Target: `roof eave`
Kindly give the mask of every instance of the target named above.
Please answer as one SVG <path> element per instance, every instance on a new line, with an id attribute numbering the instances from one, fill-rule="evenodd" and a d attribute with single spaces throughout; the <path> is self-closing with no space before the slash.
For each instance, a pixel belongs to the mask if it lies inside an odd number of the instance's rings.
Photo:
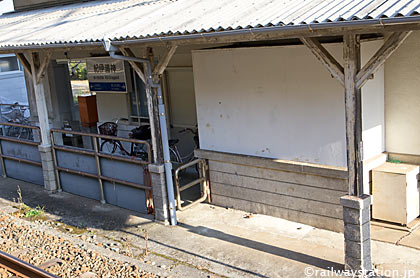
<path id="1" fill-rule="evenodd" d="M 373 19 L 336 22 L 314 23 L 310 24 L 290 25 L 250 28 L 221 31 L 217 31 L 205 33 L 184 34 L 178 35 L 156 36 L 133 39 L 111 39 L 113 44 L 117 46 L 163 43 L 172 43 L 180 45 L 196 44 L 229 43 L 244 41 L 254 41 L 305 37 L 337 36 L 349 33 L 366 34 L 405 31 L 420 30 L 420 16 L 410 16 L 404 17 Z M 0 53 L 20 52 L 31 51 L 43 51 L 47 50 L 54 51 L 80 49 L 97 48 L 102 47 L 103 42 L 93 42 L 67 43 L 36 45 L 14 46 L 0 47 Z"/>
<path id="2" fill-rule="evenodd" d="M 123 40 L 116 39 L 112 40 L 114 45 L 118 46 L 136 44 L 144 44 L 168 42 L 173 42 L 177 44 L 214 43 L 224 43 L 248 40 L 258 41 L 259 40 L 286 39 L 304 37 L 337 36 L 349 33 L 365 34 L 420 30 L 420 16 L 412 16 L 408 17 L 360 20 L 337 22 L 316 23 L 308 24 L 275 26 L 222 31 L 218 31 L 206 33 L 199 33 L 182 35 L 162 36 Z"/>

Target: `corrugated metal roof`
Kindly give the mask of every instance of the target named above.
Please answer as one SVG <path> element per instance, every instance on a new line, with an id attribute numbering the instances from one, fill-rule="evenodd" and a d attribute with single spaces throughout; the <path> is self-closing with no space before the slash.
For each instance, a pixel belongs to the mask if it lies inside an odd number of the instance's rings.
<path id="1" fill-rule="evenodd" d="M 30 45 L 77 43 L 102 41 L 103 37 L 115 40 L 123 40 L 161 36 L 214 32 L 247 28 L 258 28 L 270 26 L 297 26 L 307 24 L 386 18 L 416 16 L 420 14 L 420 0 L 242 0 L 111 0 L 107 1 L 96 1 L 32 11 L 4 15 L 0 17 L 0 48 Z"/>

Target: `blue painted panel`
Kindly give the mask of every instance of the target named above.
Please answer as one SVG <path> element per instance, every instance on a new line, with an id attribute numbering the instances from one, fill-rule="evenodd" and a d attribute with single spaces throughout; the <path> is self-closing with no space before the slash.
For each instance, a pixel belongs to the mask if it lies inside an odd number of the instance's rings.
<path id="1" fill-rule="evenodd" d="M 4 160 L 7 176 L 15 179 L 22 180 L 27 182 L 36 184 L 41 186 L 44 184 L 42 168 L 34 165 L 23 163 L 18 162 L 16 161 L 5 159 L 5 162 Z"/>
<path id="2" fill-rule="evenodd" d="M 100 163 L 101 161 L 101 167 L 102 175 L 104 176 L 122 180 L 144 185 L 143 170 L 142 166 L 137 164 L 120 161 L 112 160 L 104 158 L 101 158 Z"/>
<path id="3" fill-rule="evenodd" d="M 40 162 L 41 160 L 40 154 L 37 146 L 22 144 L 14 142 L 5 141 L 1 141 L 1 145 L 3 154 L 8 155 L 14 157 L 21 158 L 34 161 Z"/>
<path id="4" fill-rule="evenodd" d="M 90 178 L 72 174 L 64 172 L 60 172 L 60 178 L 61 184 L 63 191 L 90 198 L 93 199 L 100 200 L 100 193 L 99 184 L 97 179 Z"/>
<path id="5" fill-rule="evenodd" d="M 126 84 L 123 82 L 116 82 L 112 83 L 108 82 L 89 82 L 89 85 L 90 91 L 95 92 L 126 92 Z"/>
<path id="6" fill-rule="evenodd" d="M 56 155 L 57 153 L 57 163 L 59 167 L 69 168 L 70 169 L 95 174 L 97 173 L 96 164 L 95 158 L 92 156 L 85 155 L 77 153 L 66 152 L 57 150 Z"/>
<path id="7" fill-rule="evenodd" d="M 119 184 L 115 184 L 108 182 L 104 182 L 104 188 L 105 198 L 108 203 L 124 208 L 128 209 L 142 213 L 147 213 L 146 199 L 145 190 L 130 187 Z"/>

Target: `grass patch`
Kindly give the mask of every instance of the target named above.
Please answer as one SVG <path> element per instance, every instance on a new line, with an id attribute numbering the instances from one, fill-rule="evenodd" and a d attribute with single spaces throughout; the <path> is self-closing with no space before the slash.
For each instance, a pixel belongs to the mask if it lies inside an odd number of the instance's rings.
<path id="1" fill-rule="evenodd" d="M 18 196 L 17 200 L 17 204 L 16 208 L 19 210 L 13 214 L 18 217 L 20 217 L 29 218 L 27 219 L 35 220 L 40 218 L 44 215 L 45 211 L 44 208 L 39 205 L 35 208 L 32 208 L 24 203 L 22 193 L 19 185 L 17 185 L 17 192 Z"/>
<path id="2" fill-rule="evenodd" d="M 44 215 L 44 207 L 40 207 L 39 205 L 35 208 L 27 208 L 29 209 L 25 210 L 23 214 L 25 218 L 32 218 Z"/>

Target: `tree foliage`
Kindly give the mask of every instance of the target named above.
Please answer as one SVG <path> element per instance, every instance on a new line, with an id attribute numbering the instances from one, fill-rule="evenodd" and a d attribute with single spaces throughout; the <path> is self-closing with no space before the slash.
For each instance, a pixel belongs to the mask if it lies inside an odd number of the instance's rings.
<path id="1" fill-rule="evenodd" d="M 86 62 L 82 61 L 72 61 L 70 62 L 69 63 L 69 69 L 71 80 L 86 80 L 87 78 L 87 73 Z"/>

